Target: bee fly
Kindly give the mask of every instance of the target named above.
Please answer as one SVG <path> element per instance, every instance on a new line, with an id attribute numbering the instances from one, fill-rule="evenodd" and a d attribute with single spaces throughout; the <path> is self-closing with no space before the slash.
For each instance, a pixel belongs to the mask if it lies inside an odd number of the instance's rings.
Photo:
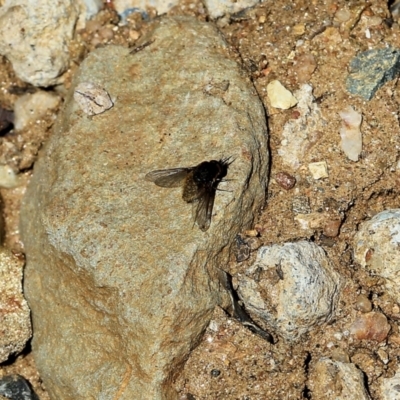
<path id="1" fill-rule="evenodd" d="M 146 180 L 153 182 L 158 186 L 170 188 L 182 186 L 182 197 L 185 202 L 194 204 L 193 212 L 194 214 L 194 220 L 202 231 L 207 231 L 210 225 L 216 190 L 219 184 L 227 174 L 228 168 L 233 161 L 230 157 L 218 160 L 205 161 L 194 167 L 168 169 L 152 171 L 145 176 Z"/>

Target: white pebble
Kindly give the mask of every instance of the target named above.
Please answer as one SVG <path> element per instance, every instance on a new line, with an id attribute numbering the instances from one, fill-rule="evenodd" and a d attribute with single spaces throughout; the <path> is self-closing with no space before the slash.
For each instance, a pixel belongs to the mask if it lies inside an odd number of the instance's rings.
<path id="1" fill-rule="evenodd" d="M 327 164 L 325 161 L 320 161 L 322 162 L 318 162 L 310 163 L 308 166 L 311 174 L 315 180 L 316 180 L 329 177 L 328 173 Z"/>
<path id="2" fill-rule="evenodd" d="M 7 165 L 0 165 L 0 187 L 5 188 L 12 188 L 18 186 L 18 181 L 17 176 L 11 167 Z"/>
<path id="3" fill-rule="evenodd" d="M 288 109 L 296 105 L 298 101 L 289 90 L 288 90 L 277 80 L 272 80 L 267 86 L 267 94 L 272 107 L 283 109 Z"/>
<path id="4" fill-rule="evenodd" d="M 360 154 L 362 150 L 362 135 L 360 130 L 360 126 L 362 121 L 362 115 L 354 110 L 350 105 L 346 109 L 338 113 L 342 119 L 342 126 L 340 130 L 341 141 L 341 145 L 342 149 L 348 158 L 353 161 L 358 161 Z"/>

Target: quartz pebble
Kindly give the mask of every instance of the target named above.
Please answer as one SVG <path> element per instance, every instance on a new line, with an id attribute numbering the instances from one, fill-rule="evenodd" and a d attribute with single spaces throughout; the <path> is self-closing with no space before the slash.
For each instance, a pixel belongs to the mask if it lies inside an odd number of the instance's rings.
<path id="1" fill-rule="evenodd" d="M 298 101 L 289 90 L 284 87 L 278 80 L 272 80 L 267 86 L 267 95 L 272 107 L 286 110 L 296 105 Z"/>
<path id="2" fill-rule="evenodd" d="M 17 99 L 14 106 L 14 126 L 16 130 L 21 130 L 29 126 L 29 124 L 34 123 L 39 119 L 45 116 L 50 111 L 56 110 L 59 106 L 61 102 L 60 97 L 54 93 L 42 91 L 38 91 L 32 94 L 26 94 Z"/>
<path id="3" fill-rule="evenodd" d="M 371 311 L 372 309 L 372 304 L 368 297 L 362 294 L 358 295 L 356 300 L 355 307 L 358 310 L 364 313 L 367 313 Z"/>
<path id="4" fill-rule="evenodd" d="M 360 154 L 362 150 L 362 134 L 360 130 L 362 119 L 362 115 L 354 110 L 350 105 L 344 110 L 338 113 L 342 119 L 342 126 L 340 130 L 341 142 L 341 146 L 343 151 L 346 155 L 351 161 L 358 161 Z"/>
<path id="5" fill-rule="evenodd" d="M 310 163 L 308 167 L 312 176 L 315 180 L 326 178 L 329 176 L 327 166 L 327 164 L 325 161 Z"/>
<path id="6" fill-rule="evenodd" d="M 19 183 L 17 174 L 14 171 L 10 166 L 6 165 L 0 165 L 0 187 L 5 188 L 12 188 L 17 187 Z"/>
<path id="7" fill-rule="evenodd" d="M 386 339 L 391 327 L 387 320 L 386 316 L 381 313 L 377 312 L 371 312 L 360 315 L 353 323 L 350 328 L 350 332 L 356 339 L 361 340 L 372 340 L 377 342 L 381 342 Z"/>

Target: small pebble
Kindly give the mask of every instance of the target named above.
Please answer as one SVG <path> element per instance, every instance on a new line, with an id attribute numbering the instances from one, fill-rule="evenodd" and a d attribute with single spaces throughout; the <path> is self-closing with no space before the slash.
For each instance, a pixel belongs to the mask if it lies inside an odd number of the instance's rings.
<path id="1" fill-rule="evenodd" d="M 278 184 L 283 188 L 286 190 L 290 190 L 291 189 L 295 186 L 296 182 L 296 178 L 293 176 L 285 172 L 280 172 L 276 174 L 275 179 Z"/>
<path id="2" fill-rule="evenodd" d="M 312 176 L 315 180 L 326 178 L 329 176 L 328 173 L 327 164 L 325 161 L 310 163 L 308 167 Z"/>
<path id="3" fill-rule="evenodd" d="M 343 151 L 346 155 L 351 161 L 357 162 L 360 154 L 362 150 L 362 135 L 360 129 L 361 124 L 362 120 L 362 115 L 354 110 L 350 105 L 344 110 L 338 113 L 342 119 L 342 126 L 340 130 L 341 142 L 341 146 Z"/>
<path id="4" fill-rule="evenodd" d="M 220 376 L 221 372 L 221 371 L 217 369 L 213 369 L 212 371 L 211 369 L 211 375 L 212 377 L 216 377 Z"/>
<path id="5" fill-rule="evenodd" d="M 341 224 L 341 220 L 337 219 L 333 219 L 335 220 L 330 220 L 326 221 L 323 227 L 323 233 L 326 237 L 330 237 L 331 238 L 336 237 L 339 235 Z"/>
<path id="6" fill-rule="evenodd" d="M 373 340 L 377 342 L 381 342 L 386 339 L 390 330 L 390 325 L 387 321 L 386 316 L 381 313 L 377 312 L 371 312 L 369 313 L 363 314 L 356 319 L 353 323 L 350 329 L 351 334 L 358 340 Z"/>
<path id="7" fill-rule="evenodd" d="M 372 309 L 372 304 L 368 297 L 362 294 L 359 294 L 356 300 L 355 306 L 356 310 L 358 310 L 364 313 L 367 313 L 371 311 Z"/>
<path id="8" fill-rule="evenodd" d="M 306 54 L 302 54 L 295 59 L 294 69 L 297 75 L 298 83 L 305 83 L 309 81 L 312 75 L 317 68 L 317 64 L 315 58 L 310 52 Z"/>
<path id="9" fill-rule="evenodd" d="M 298 101 L 289 90 L 288 90 L 277 80 L 272 80 L 267 86 L 267 93 L 270 103 L 272 107 L 286 110 L 296 105 Z"/>
<path id="10" fill-rule="evenodd" d="M 332 350 L 331 356 L 332 360 L 337 361 L 344 363 L 350 363 L 350 358 L 348 353 L 343 350 L 339 348 L 336 348 Z"/>
<path id="11" fill-rule="evenodd" d="M 247 230 L 244 232 L 246 236 L 251 237 L 256 237 L 260 234 L 259 233 L 256 229 L 251 229 L 253 230 Z"/>
<path id="12" fill-rule="evenodd" d="M 387 365 L 389 362 L 389 357 L 388 353 L 384 350 L 383 349 L 379 349 L 377 352 L 377 353 L 379 357 L 383 363 L 383 364 Z"/>
<path id="13" fill-rule="evenodd" d="M 3 395 L 5 398 L 13 400 L 39 400 L 38 396 L 32 390 L 29 383 L 25 379 L 25 378 L 19 375 L 11 375 L 7 376 L 3 376 L 0 380 L 0 395 Z"/>
<path id="14" fill-rule="evenodd" d="M 292 203 L 292 209 L 294 213 L 299 214 L 307 214 L 311 213 L 311 208 L 309 202 L 309 198 L 306 196 L 297 196 L 293 198 Z"/>
<path id="15" fill-rule="evenodd" d="M 6 165 L 0 165 L 0 187 L 5 188 L 13 188 L 17 186 L 18 186 L 18 181 L 17 176 L 14 171 L 10 166 Z"/>

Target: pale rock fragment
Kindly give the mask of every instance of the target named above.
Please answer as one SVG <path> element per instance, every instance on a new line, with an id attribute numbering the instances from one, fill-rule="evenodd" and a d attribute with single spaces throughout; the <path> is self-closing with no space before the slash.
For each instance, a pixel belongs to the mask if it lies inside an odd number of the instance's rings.
<path id="1" fill-rule="evenodd" d="M 258 250 L 256 262 L 249 267 L 245 275 L 237 276 L 238 287 L 237 291 L 247 310 L 272 327 L 278 335 L 291 342 L 299 340 L 300 336 L 334 317 L 341 285 L 340 275 L 334 270 L 333 266 L 322 249 L 315 244 L 304 241 L 294 243 L 286 243 L 282 245 L 263 246 Z"/>
<path id="2" fill-rule="evenodd" d="M 385 286 L 388 294 L 394 298 L 396 302 L 400 303 L 400 267 L 399 258 L 400 236 L 400 209 L 391 209 L 379 213 L 369 220 L 361 225 L 354 239 L 354 259 L 363 267 L 373 275 L 377 275 L 385 279 Z"/>
<path id="3" fill-rule="evenodd" d="M 13 169 L 8 165 L 0 165 L 0 187 L 5 188 L 13 188 L 17 186 L 18 186 L 18 181 L 17 176 Z"/>
<path id="4" fill-rule="evenodd" d="M 83 8 L 82 3 L 72 0 L 66 0 L 54 2 L 46 0 L 8 0 L 0 9 L 0 54 L 6 56 L 12 64 L 15 72 L 20 79 L 33 85 L 45 87 L 63 82 L 63 74 L 69 68 L 70 58 L 68 46 L 74 35 L 75 27 Z"/>
<path id="5" fill-rule="evenodd" d="M 22 275 L 24 262 L 16 257 L 7 249 L 0 247 L 0 363 L 6 361 L 10 355 L 15 354 L 23 350 L 31 335 L 30 311 L 26 301 L 23 296 L 22 291 Z"/>
<path id="6" fill-rule="evenodd" d="M 158 15 L 161 15 L 166 13 L 172 8 L 178 4 L 178 0 L 113 0 L 113 5 L 115 9 L 122 18 L 126 18 L 129 13 L 134 12 L 141 12 L 144 14 L 146 9 L 150 7 L 156 10 Z"/>
<path id="7" fill-rule="evenodd" d="M 237 13 L 248 8 L 252 7 L 260 2 L 260 0 L 237 0 L 233 1 L 229 0 L 205 0 L 204 3 L 211 18 L 216 19 L 224 16 L 225 15 L 229 15 Z"/>
<path id="8" fill-rule="evenodd" d="M 317 180 L 319 179 L 326 178 L 329 176 L 327 167 L 327 163 L 324 161 L 320 161 L 322 162 L 318 162 L 310 163 L 308 166 L 313 179 Z"/>
<path id="9" fill-rule="evenodd" d="M 321 358 L 318 362 L 311 366 L 310 373 L 310 377 L 307 385 L 310 389 L 312 394 L 312 398 L 328 400 L 371 400 L 364 384 L 364 377 L 362 371 L 357 368 L 355 364 L 337 361 L 326 358 Z"/>
<path id="10" fill-rule="evenodd" d="M 343 151 L 346 155 L 351 161 L 358 161 L 360 154 L 362 150 L 362 134 L 360 130 L 362 119 L 362 114 L 358 113 L 350 106 L 349 106 L 344 110 L 338 113 L 342 119 L 342 126 L 340 130 L 341 142 L 341 146 Z"/>
<path id="11" fill-rule="evenodd" d="M 320 109 L 314 99 L 312 86 L 304 83 L 294 94 L 298 101 L 296 109 L 300 113 L 299 118 L 289 120 L 283 128 L 281 145 L 278 149 L 278 153 L 284 163 L 290 166 L 293 170 L 297 170 L 300 166 L 306 152 L 315 141 L 316 132 L 323 132 L 325 129 L 326 122 L 322 117 Z"/>
<path id="12" fill-rule="evenodd" d="M 384 400 L 400 400 L 400 368 L 398 367 L 394 376 L 390 378 L 382 379 L 380 386 L 380 391 L 381 399 Z"/>
<path id="13" fill-rule="evenodd" d="M 296 105 L 298 101 L 289 90 L 284 87 L 280 81 L 276 80 L 272 80 L 267 86 L 267 92 L 268 98 L 272 107 L 278 108 L 286 110 Z"/>
<path id="14" fill-rule="evenodd" d="M 14 106 L 14 111 L 15 115 L 14 120 L 14 126 L 16 130 L 21 130 L 25 128 L 30 124 L 45 116 L 47 112 L 57 109 L 61 102 L 60 97 L 53 93 L 42 91 L 38 91 L 32 94 L 26 94 L 17 99 Z"/>

